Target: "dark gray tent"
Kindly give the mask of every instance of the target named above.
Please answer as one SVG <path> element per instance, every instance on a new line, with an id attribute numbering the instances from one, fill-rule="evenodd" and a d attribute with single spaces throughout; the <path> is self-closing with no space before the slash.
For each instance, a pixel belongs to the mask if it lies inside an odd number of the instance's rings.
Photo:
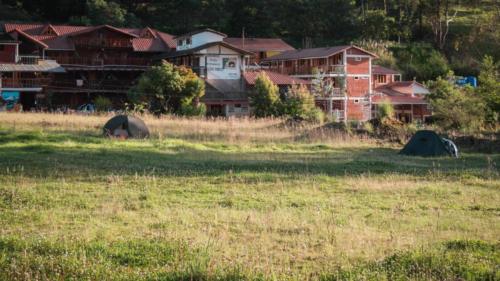
<path id="1" fill-rule="evenodd" d="M 135 117 L 123 115 L 117 115 L 107 121 L 103 128 L 104 135 L 109 136 L 121 137 L 126 138 L 145 138 L 149 136 L 149 130 L 146 125 L 142 120 Z"/>
<path id="2" fill-rule="evenodd" d="M 442 138 L 437 135 L 434 131 L 426 130 L 422 130 L 415 133 L 415 134 L 400 152 L 400 154 L 406 155 L 419 156 L 429 157 L 434 156 L 449 156 L 451 155 L 446 146 Z"/>

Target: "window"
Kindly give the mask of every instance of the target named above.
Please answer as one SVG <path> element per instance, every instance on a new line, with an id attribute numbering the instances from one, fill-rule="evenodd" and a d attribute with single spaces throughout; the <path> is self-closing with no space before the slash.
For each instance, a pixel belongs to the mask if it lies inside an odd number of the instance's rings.
<path id="1" fill-rule="evenodd" d="M 354 103 L 356 103 L 356 104 L 360 102 L 360 100 L 358 99 L 354 99 Z"/>
<path id="2" fill-rule="evenodd" d="M 354 77 L 355 80 L 359 80 L 359 77 L 357 76 Z"/>
<path id="3" fill-rule="evenodd" d="M 266 52 L 260 52 L 259 55 L 260 59 L 264 59 L 267 58 Z"/>
<path id="4" fill-rule="evenodd" d="M 387 79 L 386 75 L 376 75 L 376 78 L 375 76 L 377 83 L 382 84 L 383 84 L 387 83 Z"/>
<path id="5" fill-rule="evenodd" d="M 178 40 L 178 46 L 182 46 L 183 44 L 183 40 Z"/>
<path id="6" fill-rule="evenodd" d="M 362 58 L 360 57 L 355 57 L 355 61 L 359 61 L 358 62 L 362 60 Z"/>
<path id="7" fill-rule="evenodd" d="M 186 41 L 186 45 L 190 45 L 191 43 L 191 38 L 187 38 Z"/>
<path id="8" fill-rule="evenodd" d="M 396 74 L 395 76 L 394 74 L 394 81 L 401 81 L 401 75 L 400 74 Z"/>

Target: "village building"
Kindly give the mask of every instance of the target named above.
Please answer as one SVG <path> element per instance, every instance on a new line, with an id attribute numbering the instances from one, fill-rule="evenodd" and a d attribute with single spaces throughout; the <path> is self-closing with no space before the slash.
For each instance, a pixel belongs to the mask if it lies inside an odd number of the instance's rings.
<path id="1" fill-rule="evenodd" d="M 227 35 L 210 29 L 203 29 L 176 37 L 177 43 L 176 51 L 164 55 L 163 58 L 174 64 L 188 66 L 200 76 L 206 83 L 205 95 L 201 100 L 207 107 L 207 114 L 213 116 L 246 116 L 250 114 L 249 94 L 255 83 L 255 79 L 259 72 L 260 67 L 249 67 L 247 63 L 256 56 L 254 52 L 241 48 L 244 44 L 236 46 L 228 42 L 234 41 L 228 40 Z M 306 82 L 299 79 L 268 71 L 267 74 L 275 84 L 279 85 L 281 89 L 285 90 L 294 83 L 295 79 L 297 83 Z M 261 43 L 258 50 L 271 50 Z M 271 43 L 276 41 L 271 39 Z"/>
<path id="2" fill-rule="evenodd" d="M 150 28 L 117 28 L 109 25 L 93 26 L 74 26 L 43 24 L 3 24 L 0 30 L 0 91 L 10 99 L 17 98 L 26 110 L 65 108 L 75 109 L 93 101 L 100 95 L 112 100 L 117 109 L 127 101 L 126 93 L 136 82 L 137 78 L 154 64 L 164 59 L 172 63 L 189 67 L 205 81 L 207 91 L 201 100 L 207 107 L 207 114 L 214 116 L 245 116 L 251 113 L 249 94 L 253 89 L 256 77 L 264 71 L 284 94 L 292 84 L 306 84 L 314 94 L 316 105 L 337 121 L 365 121 L 376 117 L 378 104 L 389 102 L 394 105 L 397 118 L 405 122 L 424 121 L 432 113 L 425 99 L 428 91 L 423 85 L 413 81 L 401 81 L 401 72 L 373 64 L 376 55 L 353 45 L 296 50 L 281 39 L 251 38 L 229 38 L 226 34 L 210 29 L 196 31 L 176 37 Z M 315 89 L 318 80 L 329 86 L 321 91 Z"/>
<path id="3" fill-rule="evenodd" d="M 61 66 L 64 71 L 53 72 L 49 80 L 34 80 L 40 90 L 36 96 L 30 95 L 25 87 L 20 92 L 22 103 L 27 108 L 48 106 L 60 108 L 74 108 L 93 101 L 98 96 L 104 96 L 118 104 L 122 104 L 126 99 L 125 94 L 137 78 L 153 64 L 155 58 L 160 54 L 168 52 L 175 48 L 175 42 L 171 35 L 149 28 L 138 29 L 116 28 L 108 25 L 96 26 L 74 26 L 43 24 L 3 24 L 4 34 L 19 43 L 15 55 L 20 61 L 26 64 L 27 60 L 39 68 L 50 63 L 54 68 L 56 64 Z M 13 79 L 19 78 L 28 79 L 28 74 L 23 74 L 19 71 L 12 71 Z M 41 72 L 37 71 L 33 74 L 38 79 Z M 8 75 L 2 70 L 3 75 Z M 12 55 L 12 49 L 8 52 Z"/>
<path id="4" fill-rule="evenodd" d="M 388 102 L 394 105 L 397 119 L 407 122 L 418 120 L 424 121 L 431 113 L 430 108 L 424 97 L 430 92 L 423 85 L 416 82 L 401 82 L 401 72 L 373 64 L 373 61 L 377 56 L 356 46 L 339 46 L 333 47 L 305 49 L 288 51 L 263 60 L 262 63 L 266 69 L 294 77 L 311 81 L 319 80 L 330 82 L 326 92 L 314 92 L 317 106 L 323 109 L 329 116 L 339 121 L 353 120 L 358 121 L 366 121 L 376 117 L 377 105 L 383 102 Z"/>
<path id="5" fill-rule="evenodd" d="M 258 66 L 262 60 L 273 56 L 278 55 L 286 51 L 296 50 L 283 40 L 278 38 L 243 38 L 224 38 L 224 42 L 228 43 L 239 48 L 247 51 L 253 53 L 246 63 L 250 67 L 254 66 Z"/>

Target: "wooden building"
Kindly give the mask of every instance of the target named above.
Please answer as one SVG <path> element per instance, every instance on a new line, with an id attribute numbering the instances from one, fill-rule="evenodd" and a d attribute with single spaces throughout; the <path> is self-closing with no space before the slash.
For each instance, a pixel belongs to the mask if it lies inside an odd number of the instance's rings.
<path id="1" fill-rule="evenodd" d="M 283 52 L 295 50 L 295 49 L 280 38 L 224 38 L 224 42 L 228 43 L 239 48 L 248 51 L 254 54 L 250 57 L 246 63 L 249 66 L 258 66 L 262 60 L 283 53 Z"/>
<path id="2" fill-rule="evenodd" d="M 104 95 L 112 100 L 118 105 L 123 103 L 126 93 L 140 75 L 151 66 L 154 60 L 158 55 L 172 51 L 176 46 L 173 36 L 147 27 L 142 29 L 117 28 L 109 25 L 95 26 L 74 26 L 43 24 L 11 24 L 7 23 L 3 27 L 5 34 L 19 43 L 16 56 L 23 58 L 29 58 L 35 61 L 44 61 L 49 60 L 60 65 L 65 71 L 51 76 L 49 82 L 43 85 L 42 90 L 37 96 L 38 104 L 47 103 L 54 107 L 75 108 L 83 104 L 91 102 L 98 96 Z"/>
<path id="3" fill-rule="evenodd" d="M 318 79 L 331 80 L 333 87 L 327 92 L 319 93 L 315 93 L 315 97 L 317 105 L 334 118 L 340 121 L 355 120 L 364 121 L 370 119 L 371 111 L 370 97 L 372 93 L 372 59 L 376 58 L 375 55 L 356 46 L 338 46 L 334 47 L 318 48 L 296 50 L 284 52 L 278 55 L 265 59 L 262 62 L 269 70 L 299 78 L 309 80 Z"/>

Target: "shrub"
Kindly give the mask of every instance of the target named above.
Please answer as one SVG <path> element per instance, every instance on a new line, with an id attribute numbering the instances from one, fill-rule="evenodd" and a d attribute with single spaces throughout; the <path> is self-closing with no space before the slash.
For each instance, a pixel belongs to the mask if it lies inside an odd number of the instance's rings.
<path id="1" fill-rule="evenodd" d="M 381 120 L 386 118 L 391 119 L 394 117 L 394 108 L 392 104 L 388 101 L 383 101 L 382 103 L 378 105 L 378 116 Z"/>
<path id="2" fill-rule="evenodd" d="M 97 111 L 102 112 L 110 110 L 112 106 L 112 103 L 110 99 L 103 96 L 98 96 L 94 101 L 95 106 Z"/>
<path id="3" fill-rule="evenodd" d="M 189 104 L 196 104 L 199 99 L 205 94 L 205 86 L 204 81 L 199 78 L 191 69 L 182 66 L 178 67 L 164 61 L 162 65 L 153 67 L 139 78 L 138 84 L 131 89 L 128 94 L 130 100 L 134 103 L 147 103 L 149 111 L 157 115 L 169 112 L 182 115 L 184 111 L 182 108 Z"/>
<path id="4" fill-rule="evenodd" d="M 429 83 L 431 94 L 427 97 L 433 108 L 436 124 L 445 129 L 450 130 L 460 130 L 466 132 L 472 132 L 479 131 L 483 125 L 485 118 L 486 107 L 482 99 L 469 87 L 459 87 L 453 84 L 453 82 L 438 77 L 437 80 Z"/>
<path id="5" fill-rule="evenodd" d="M 250 96 L 250 104 L 253 110 L 253 114 L 257 117 L 262 117 L 273 116 L 277 115 L 277 110 L 279 103 L 279 88 L 270 79 L 265 72 L 261 72 L 256 79 L 255 84 L 255 88 L 253 92 Z"/>

